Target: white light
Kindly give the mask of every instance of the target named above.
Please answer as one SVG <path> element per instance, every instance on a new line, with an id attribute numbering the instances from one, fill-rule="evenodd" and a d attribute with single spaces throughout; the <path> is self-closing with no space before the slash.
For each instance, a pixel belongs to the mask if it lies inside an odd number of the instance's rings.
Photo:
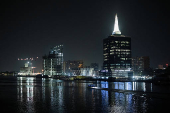
<path id="1" fill-rule="evenodd" d="M 114 30 L 112 34 L 121 34 L 120 30 L 119 29 L 118 22 L 118 18 L 116 13 L 115 17 Z"/>

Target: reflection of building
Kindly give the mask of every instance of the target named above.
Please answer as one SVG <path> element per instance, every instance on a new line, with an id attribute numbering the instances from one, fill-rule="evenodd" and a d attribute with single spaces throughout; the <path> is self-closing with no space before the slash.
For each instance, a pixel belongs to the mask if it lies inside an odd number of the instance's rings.
<path id="1" fill-rule="evenodd" d="M 80 68 L 83 68 L 83 61 L 81 60 L 71 61 L 69 60 L 64 62 L 64 68 L 63 66 L 64 70 L 63 68 L 65 74 L 68 75 L 72 76 L 73 75 L 80 75 Z"/>
<path id="2" fill-rule="evenodd" d="M 59 45 L 51 49 L 51 52 L 50 50 L 48 57 L 47 55 L 43 56 L 43 74 L 46 75 L 52 76 L 53 75 L 62 75 L 63 73 L 63 45 Z"/>
<path id="3" fill-rule="evenodd" d="M 103 67 L 105 71 L 106 69 L 106 76 L 113 77 L 126 77 L 128 76 L 128 72 L 130 72 L 131 64 L 131 38 L 120 34 L 122 33 L 119 30 L 117 15 L 115 17 L 115 21 L 114 30 L 111 36 L 108 37 L 103 40 Z"/>
<path id="4" fill-rule="evenodd" d="M 148 56 L 143 56 L 141 57 L 136 57 L 132 58 L 132 70 L 134 71 L 134 75 L 144 75 L 148 73 L 150 69 L 150 60 Z"/>

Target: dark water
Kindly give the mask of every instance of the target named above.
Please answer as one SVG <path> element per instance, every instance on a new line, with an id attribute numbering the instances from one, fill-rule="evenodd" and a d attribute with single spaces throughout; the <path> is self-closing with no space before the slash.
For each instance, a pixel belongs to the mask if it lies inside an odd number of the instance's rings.
<path id="1" fill-rule="evenodd" d="M 0 113 L 9 112 L 22 112 L 34 113 L 32 112 L 41 113 L 48 113 L 46 112 L 54 113 L 52 112 L 59 113 L 70 113 L 75 112 L 79 113 L 84 112 L 84 113 L 88 112 L 89 113 L 93 112 L 102 113 L 112 112 L 119 113 L 133 113 L 158 112 L 162 112 L 168 110 L 169 112 L 170 104 L 170 86 L 157 86 L 151 83 L 137 82 L 105 82 L 83 81 L 64 81 L 52 79 L 38 79 L 29 77 L 25 78 L 26 77 L 20 77 L 17 81 L 11 80 L 0 80 L 0 101 L 1 105 Z M 105 88 L 109 89 L 93 89 L 87 88 L 88 85 L 93 83 L 98 87 Z M 119 90 L 112 90 L 114 89 L 121 89 Z"/>

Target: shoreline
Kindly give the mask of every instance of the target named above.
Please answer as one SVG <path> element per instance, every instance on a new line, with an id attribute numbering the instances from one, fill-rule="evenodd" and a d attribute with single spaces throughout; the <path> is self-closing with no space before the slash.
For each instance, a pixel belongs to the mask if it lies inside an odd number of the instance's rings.
<path id="1" fill-rule="evenodd" d="M 112 79 L 100 79 L 86 78 L 81 79 L 73 78 L 75 79 L 61 78 L 51 78 L 53 79 L 67 81 L 80 81 L 84 80 L 87 81 L 102 82 L 102 81 L 109 82 L 141 82 L 150 83 L 154 83 L 156 85 L 170 85 L 170 81 L 156 80 L 153 79 L 149 80 L 130 80 L 118 79 L 120 80 Z M 49 79 L 52 77 L 43 77 L 29 76 L 0 76 L 0 81 L 7 80 L 17 80 L 18 77 L 35 77 L 36 79 L 47 78 L 45 79 Z"/>

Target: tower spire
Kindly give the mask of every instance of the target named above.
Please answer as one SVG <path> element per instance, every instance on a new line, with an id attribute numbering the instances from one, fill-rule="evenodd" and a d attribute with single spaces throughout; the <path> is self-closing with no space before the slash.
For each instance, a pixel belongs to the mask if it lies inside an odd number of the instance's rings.
<path id="1" fill-rule="evenodd" d="M 114 30 L 112 34 L 112 35 L 117 34 L 121 34 L 121 33 L 119 29 L 118 22 L 118 18 L 116 13 L 115 17 Z"/>

